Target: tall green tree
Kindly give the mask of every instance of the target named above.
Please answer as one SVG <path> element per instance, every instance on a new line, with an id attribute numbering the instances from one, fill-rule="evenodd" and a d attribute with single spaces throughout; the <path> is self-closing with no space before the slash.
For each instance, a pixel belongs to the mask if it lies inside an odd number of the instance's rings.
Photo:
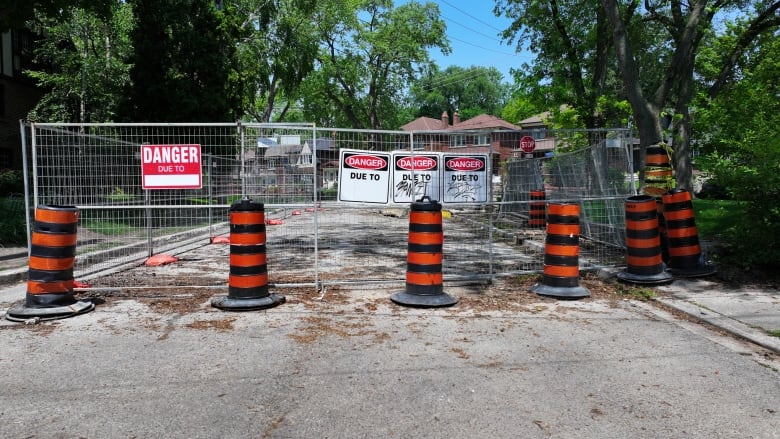
<path id="1" fill-rule="evenodd" d="M 0 4 L 0 32 L 12 28 L 21 28 L 27 26 L 29 21 L 42 17 L 47 18 L 54 18 L 64 21 L 68 19 L 68 14 L 76 9 L 92 13 L 102 18 L 106 18 L 110 16 L 119 3 L 124 3 L 120 0 L 3 0 Z"/>
<path id="2" fill-rule="evenodd" d="M 780 98 L 780 85 L 777 80 L 780 75 L 780 41 L 773 35 L 759 36 L 747 49 L 747 54 L 738 61 L 732 70 L 740 79 L 732 81 L 723 81 L 720 90 L 715 97 L 710 97 L 712 86 L 717 83 L 722 71 L 721 58 L 734 44 L 735 35 L 740 35 L 745 22 L 738 21 L 722 36 L 704 45 L 697 60 L 700 85 L 696 103 L 696 110 L 692 117 L 694 131 L 708 134 L 699 138 L 698 144 L 701 154 L 696 163 L 711 176 L 712 182 L 723 188 L 742 207 L 730 213 L 738 216 L 737 226 L 720 232 L 727 246 L 726 258 L 747 268 L 780 264 Z"/>
<path id="3" fill-rule="evenodd" d="M 697 55 L 704 38 L 714 33 L 714 17 L 720 12 L 753 9 L 742 32 L 735 38 L 732 46 L 723 52 L 721 59 L 721 76 L 727 78 L 752 41 L 762 35 L 774 33 L 780 23 L 778 12 L 780 2 L 729 0 L 694 0 L 690 2 L 681 2 L 677 0 L 661 0 L 654 2 L 646 2 L 641 10 L 635 2 L 620 2 L 616 0 L 600 0 L 609 18 L 618 62 L 640 136 L 640 142 L 644 146 L 665 142 L 664 128 L 661 123 L 663 109 L 670 108 L 674 114 L 672 126 L 674 151 L 673 164 L 676 172 L 677 188 L 692 189 L 691 122 L 690 106 L 695 92 L 694 75 Z M 637 39 L 636 27 L 650 25 L 659 32 L 658 36 L 671 50 L 666 58 L 643 57 L 643 53 L 636 49 L 642 47 L 643 42 Z M 651 63 L 664 69 L 663 74 L 653 83 L 648 84 L 642 80 L 645 69 Z M 711 89 L 713 97 L 718 93 L 718 89 Z"/>
<path id="4" fill-rule="evenodd" d="M 318 10 L 313 22 L 321 48 L 316 56 L 316 70 L 306 81 L 306 99 L 303 103 L 306 116 L 319 123 L 329 124 L 336 123 L 358 128 L 395 128 L 401 124 L 398 115 L 406 87 L 414 80 L 419 69 L 431 63 L 428 50 L 434 48 L 449 53 L 449 45 L 445 35 L 446 25 L 440 17 L 438 6 L 432 2 L 423 4 L 412 1 L 394 8 L 392 0 L 335 0 L 318 4 Z"/>
<path id="5" fill-rule="evenodd" d="M 231 74 L 233 70 L 233 58 L 237 42 L 225 26 L 224 14 L 216 9 L 214 0 L 132 0 L 136 24 L 132 37 L 134 48 L 133 67 L 130 74 L 132 82 L 127 92 L 127 98 L 123 111 L 126 119 L 136 122 L 210 122 L 233 121 L 242 116 L 241 95 L 235 92 L 237 77 Z"/>
<path id="6" fill-rule="evenodd" d="M 500 71 L 493 67 L 481 67 L 473 66 L 466 68 L 455 66 L 450 66 L 442 71 L 434 68 L 423 74 L 410 88 L 410 102 L 413 107 L 419 108 L 417 117 L 424 116 L 438 118 L 444 110 L 451 114 L 458 110 L 463 120 L 482 114 L 489 114 L 499 116 L 510 94 L 509 85 L 502 82 L 503 77 Z"/>
<path id="7" fill-rule="evenodd" d="M 38 81 L 38 85 L 48 91 L 28 116 L 31 121 L 68 122 L 103 122 L 115 120 L 125 84 L 129 81 L 129 65 L 127 61 L 131 52 L 129 33 L 132 26 L 132 14 L 130 5 L 118 2 L 106 17 L 83 9 L 73 8 L 66 13 L 67 21 L 42 15 L 38 19 L 44 36 L 39 42 L 35 52 L 36 65 L 46 67 L 26 73 Z"/>
<path id="8" fill-rule="evenodd" d="M 262 0 L 238 0 L 225 5 L 225 12 L 232 31 L 237 37 L 237 46 L 235 56 L 235 72 L 243 97 L 243 107 L 249 117 L 257 122 L 278 122 L 289 118 L 288 111 L 300 100 L 300 84 L 313 69 L 318 43 L 312 24 L 316 3 L 312 0 L 281 0 L 273 2 Z"/>
<path id="9" fill-rule="evenodd" d="M 532 101 L 534 105 L 555 112 L 564 104 L 575 110 L 583 127 L 594 128 L 616 123 L 610 114 L 605 112 L 602 97 L 608 96 L 616 101 L 620 100 L 621 87 L 616 87 L 616 67 L 611 53 L 612 41 L 609 27 L 605 13 L 597 0 L 546 0 L 538 1 L 516 0 L 497 0 L 494 13 L 512 18 L 512 23 L 503 33 L 503 38 L 512 43 L 516 43 L 518 52 L 528 47 L 536 56 L 534 62 L 513 69 L 518 89 L 524 91 L 522 99 Z"/>

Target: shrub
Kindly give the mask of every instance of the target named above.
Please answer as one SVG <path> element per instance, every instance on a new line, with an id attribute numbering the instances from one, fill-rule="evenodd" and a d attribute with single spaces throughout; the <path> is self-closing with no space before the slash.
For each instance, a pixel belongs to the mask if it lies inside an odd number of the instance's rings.
<path id="1" fill-rule="evenodd" d="M 16 170 L 6 169 L 4 170 L 0 170 L 0 196 L 14 195 L 24 194 L 24 182 L 22 170 Z"/>
<path id="2" fill-rule="evenodd" d="M 14 196 L 12 197 L 4 197 L 0 198 L 0 208 L 4 213 L 0 218 L 0 245 L 8 247 L 11 246 L 26 246 L 27 242 L 27 227 L 25 213 L 24 197 Z"/>

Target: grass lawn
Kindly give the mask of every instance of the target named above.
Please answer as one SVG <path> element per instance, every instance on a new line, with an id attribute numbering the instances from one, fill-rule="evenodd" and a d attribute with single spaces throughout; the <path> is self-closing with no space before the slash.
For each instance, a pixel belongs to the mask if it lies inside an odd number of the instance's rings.
<path id="1" fill-rule="evenodd" d="M 705 238 L 712 238 L 722 234 L 728 229 L 738 227 L 740 223 L 740 218 L 744 213 L 738 202 L 731 200 L 694 199 L 693 204 L 697 232 L 700 237 Z"/>

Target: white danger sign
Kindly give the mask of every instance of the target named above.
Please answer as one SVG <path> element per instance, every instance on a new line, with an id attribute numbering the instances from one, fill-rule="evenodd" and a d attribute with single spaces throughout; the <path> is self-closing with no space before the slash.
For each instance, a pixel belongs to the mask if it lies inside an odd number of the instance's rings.
<path id="1" fill-rule="evenodd" d="M 338 201 L 353 202 L 378 203 L 387 204 L 389 200 L 390 164 L 391 154 L 368 151 L 341 149 L 340 154 L 340 162 L 338 192 Z"/>
<path id="2" fill-rule="evenodd" d="M 419 154 L 401 153 L 395 152 L 393 156 L 393 181 L 392 186 L 394 203 L 410 203 L 418 201 L 424 196 L 429 196 L 431 200 L 441 200 L 440 181 L 440 156 L 436 154 Z"/>
<path id="3" fill-rule="evenodd" d="M 488 167 L 487 155 L 457 154 L 443 154 L 442 159 L 444 165 L 443 182 L 443 202 L 458 203 L 480 203 L 488 201 L 488 186 L 490 182 Z"/>

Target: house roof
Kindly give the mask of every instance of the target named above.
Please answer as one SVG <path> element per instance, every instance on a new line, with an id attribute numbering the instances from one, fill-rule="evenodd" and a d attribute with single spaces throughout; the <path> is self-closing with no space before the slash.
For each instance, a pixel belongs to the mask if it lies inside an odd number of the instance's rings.
<path id="1" fill-rule="evenodd" d="M 416 119 L 402 126 L 401 129 L 405 131 L 421 131 L 440 130 L 442 126 L 442 120 L 423 116 Z"/>
<path id="2" fill-rule="evenodd" d="M 503 129 L 520 130 L 519 126 L 510 123 L 498 117 L 486 114 L 480 115 L 453 125 L 449 125 L 445 130 L 470 130 L 493 129 Z M 420 117 L 402 126 L 402 130 L 407 131 L 423 131 L 442 130 L 443 120 L 426 117 Z"/>
<path id="3" fill-rule="evenodd" d="M 486 114 L 482 114 L 475 117 L 451 126 L 449 129 L 454 130 L 465 130 L 488 129 L 493 129 L 497 128 L 506 129 L 519 130 L 520 127 L 505 121 L 498 117 Z"/>

